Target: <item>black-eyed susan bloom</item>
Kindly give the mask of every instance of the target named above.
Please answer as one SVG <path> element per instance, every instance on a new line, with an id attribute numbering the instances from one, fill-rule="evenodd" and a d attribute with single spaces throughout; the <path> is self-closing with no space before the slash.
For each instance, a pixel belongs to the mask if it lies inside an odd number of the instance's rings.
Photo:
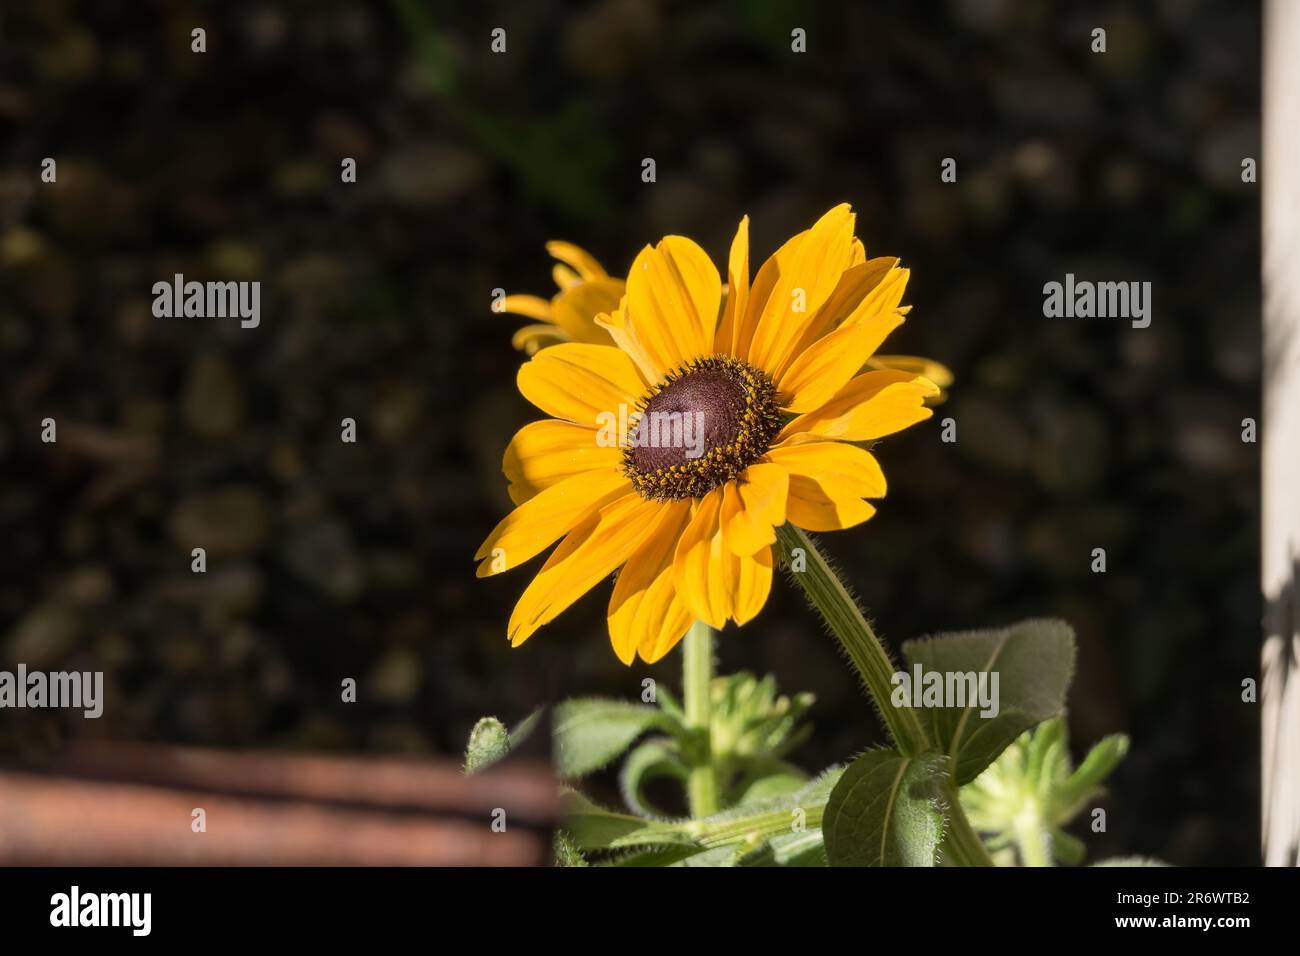
<path id="1" fill-rule="evenodd" d="M 506 296 L 501 304 L 501 311 L 531 318 L 534 322 L 517 330 L 512 339 L 514 347 L 531 355 L 546 346 L 562 342 L 587 342 L 609 344 L 609 335 L 595 323 L 596 316 L 617 309 L 625 290 L 624 280 L 610 277 L 596 259 L 578 246 L 562 241 L 547 242 L 547 250 L 557 261 L 551 273 L 559 291 L 549 300 L 534 295 L 518 294 Z"/>
<path id="2" fill-rule="evenodd" d="M 491 533 L 477 552 L 480 577 L 518 567 L 559 541 L 518 602 L 507 628 L 516 647 L 603 579 L 618 571 L 608 610 L 610 640 L 619 659 L 656 661 L 679 642 L 694 619 L 719 629 L 729 619 L 743 625 L 761 611 L 771 587 L 775 529 L 787 521 L 807 531 L 840 530 L 868 520 L 887 483 L 873 454 L 860 446 L 930 417 L 925 403 L 940 393 L 934 381 L 914 370 L 863 368 L 909 310 L 900 304 L 909 273 L 893 258 L 867 258 L 848 205 L 841 205 L 783 245 L 750 280 L 747 218 L 741 221 L 729 254 L 727 296 L 718 271 L 698 244 L 673 235 L 642 251 L 631 266 L 618 307 L 595 319 L 612 344 L 575 340 L 540 350 L 518 372 L 518 388 L 549 417 L 524 427 L 511 441 L 502 463 L 516 507 Z"/>

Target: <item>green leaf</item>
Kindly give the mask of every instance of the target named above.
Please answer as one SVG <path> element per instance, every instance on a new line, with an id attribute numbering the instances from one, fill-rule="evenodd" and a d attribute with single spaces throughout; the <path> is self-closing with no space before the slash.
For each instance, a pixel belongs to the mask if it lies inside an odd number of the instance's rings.
<path id="1" fill-rule="evenodd" d="M 841 772 L 839 768 L 832 768 L 799 790 L 756 806 L 727 811 L 701 819 L 651 820 L 603 809 L 575 790 L 564 793 L 563 827 L 582 850 L 609 850 L 656 847 L 656 853 L 625 858 L 621 865 L 667 865 L 694 853 L 724 847 L 734 847 L 737 855 L 762 846 L 766 841 L 786 834 L 820 828 L 827 799 Z"/>
<path id="2" fill-rule="evenodd" d="M 509 746 L 512 751 L 518 749 L 531 735 L 538 725 L 546 707 L 539 707 L 521 721 L 509 733 Z"/>
<path id="3" fill-rule="evenodd" d="M 691 857 L 706 852 L 703 848 L 693 845 L 654 847 L 628 852 L 599 864 L 603 866 L 625 868 L 652 868 L 674 866 Z"/>
<path id="4" fill-rule="evenodd" d="M 656 685 L 655 699 L 658 705 L 668 716 L 678 723 L 685 724 L 685 713 L 683 707 L 668 687 Z"/>
<path id="5" fill-rule="evenodd" d="M 667 776 L 684 782 L 688 778 L 689 770 L 681 758 L 674 741 L 660 738 L 649 740 L 639 745 L 629 753 L 620 771 L 620 786 L 624 801 L 635 813 L 648 817 L 661 817 L 665 815 L 646 800 L 642 792 L 644 785 L 651 780 Z"/>
<path id="6" fill-rule="evenodd" d="M 467 775 L 481 771 L 507 756 L 510 751 L 510 738 L 505 726 L 501 721 L 494 717 L 484 717 L 479 720 L 471 730 L 466 749 L 464 771 Z"/>
<path id="7" fill-rule="evenodd" d="M 682 823 L 651 821 L 632 815 L 619 813 L 602 808 L 575 791 L 567 791 L 564 795 L 563 826 L 578 847 L 584 850 L 592 850 L 675 845 L 704 849 Z"/>
<path id="8" fill-rule="evenodd" d="M 982 717 L 979 701 L 967 699 L 962 707 L 928 707 L 921 712 L 938 744 L 953 760 L 956 784 L 968 784 L 996 759 L 1022 732 L 1061 712 L 1074 668 L 1075 643 L 1072 629 L 1063 621 L 1039 619 L 1025 621 L 1004 629 L 941 634 L 902 645 L 911 675 L 919 663 L 923 673 L 937 672 L 945 676 L 955 673 L 997 673 L 997 716 Z"/>
<path id="9" fill-rule="evenodd" d="M 591 698 L 566 701 L 556 708 L 553 730 L 557 771 L 564 778 L 576 778 L 591 773 L 605 766 L 625 751 L 637 737 L 655 727 L 671 730 L 675 728 L 670 718 L 657 708 L 623 701 Z"/>
<path id="10" fill-rule="evenodd" d="M 739 795 L 734 803 L 738 806 L 748 806 L 762 803 L 775 798 L 798 791 L 808 784 L 808 778 L 799 768 L 781 761 L 769 760 L 755 767 L 752 774 L 741 782 L 738 788 Z"/>
<path id="11" fill-rule="evenodd" d="M 743 851 L 736 845 L 724 845 L 709 849 L 697 854 L 693 854 L 670 864 L 676 867 L 731 867 L 737 865 Z"/>
<path id="12" fill-rule="evenodd" d="M 942 754 L 931 752 L 908 758 L 889 748 L 865 752 L 847 768 L 832 791 L 822 819 L 822 829 L 829 863 L 834 866 L 933 866 L 937 861 L 937 852 L 944 833 L 945 820 L 939 793 L 946 761 Z"/>
<path id="13" fill-rule="evenodd" d="M 827 857 L 821 828 L 816 828 L 798 832 L 791 832 L 774 837 L 759 848 L 744 855 L 737 862 L 741 866 L 823 867 L 827 865 Z"/>
<path id="14" fill-rule="evenodd" d="M 1126 754 L 1130 742 L 1125 734 L 1114 734 L 1106 737 L 1093 746 L 1082 763 L 1059 788 L 1058 800 L 1066 814 L 1071 817 L 1076 813 L 1082 803 L 1089 800 Z"/>
<path id="15" fill-rule="evenodd" d="M 1086 846 L 1082 841 L 1060 829 L 1055 829 L 1051 835 L 1051 849 L 1052 855 L 1058 862 L 1075 865 L 1081 864 L 1086 857 Z"/>

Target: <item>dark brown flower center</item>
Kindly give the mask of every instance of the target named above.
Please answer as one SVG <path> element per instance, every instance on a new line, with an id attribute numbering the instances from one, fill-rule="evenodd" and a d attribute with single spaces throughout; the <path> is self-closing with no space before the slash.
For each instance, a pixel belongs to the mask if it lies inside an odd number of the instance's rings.
<path id="1" fill-rule="evenodd" d="M 781 426 L 774 386 L 763 372 L 731 356 L 714 356 L 693 361 L 672 373 L 639 403 L 640 418 L 630 433 L 624 453 L 624 470 L 641 497 L 655 500 L 699 498 L 737 476 L 766 453 Z"/>

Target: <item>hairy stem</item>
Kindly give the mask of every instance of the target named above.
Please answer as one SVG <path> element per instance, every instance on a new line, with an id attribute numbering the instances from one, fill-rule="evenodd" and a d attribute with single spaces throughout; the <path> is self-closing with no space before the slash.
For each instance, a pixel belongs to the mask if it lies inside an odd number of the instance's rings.
<path id="1" fill-rule="evenodd" d="M 777 530 L 784 560 L 810 603 L 825 621 L 853 664 L 900 752 L 906 756 L 915 756 L 933 748 L 930 738 L 911 706 L 896 707 L 891 704 L 892 680 L 896 667 L 853 597 L 812 540 L 803 530 L 787 522 Z M 958 798 L 956 785 L 949 784 L 945 793 L 949 819 L 948 848 L 954 862 L 963 866 L 991 866 L 992 860 L 968 820 Z"/>
<path id="2" fill-rule="evenodd" d="M 713 673 L 712 631 L 705 623 L 694 622 L 683 641 L 683 690 L 686 725 L 695 733 L 696 745 L 688 756 L 690 767 L 687 783 L 688 800 L 691 816 L 697 818 L 711 815 L 719 811 L 718 781 L 712 758 L 710 730 L 711 688 Z"/>
<path id="3" fill-rule="evenodd" d="M 777 530 L 787 565 L 809 601 L 825 621 L 853 664 L 901 753 L 909 758 L 932 748 L 929 738 L 911 706 L 895 707 L 891 705 L 892 680 L 896 667 L 865 618 L 856 602 L 809 536 L 801 529 L 788 522 Z"/>
<path id="4" fill-rule="evenodd" d="M 978 834 L 971 825 L 959 799 L 957 787 L 950 779 L 944 788 L 944 797 L 948 806 L 947 815 L 948 830 L 945 836 L 946 847 L 954 862 L 961 866 L 994 866 L 994 863 Z"/>

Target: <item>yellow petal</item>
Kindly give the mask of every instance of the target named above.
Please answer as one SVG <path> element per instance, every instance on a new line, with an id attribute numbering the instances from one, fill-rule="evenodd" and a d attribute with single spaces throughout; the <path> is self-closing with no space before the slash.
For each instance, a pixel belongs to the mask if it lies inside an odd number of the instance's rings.
<path id="1" fill-rule="evenodd" d="M 852 379 L 824 406 L 794 419 L 778 435 L 779 441 L 800 433 L 850 441 L 872 440 L 898 431 L 932 416 L 932 411 L 924 405 L 925 399 L 937 395 L 940 389 L 930 380 L 904 372 L 886 370 L 867 372 Z"/>
<path id="2" fill-rule="evenodd" d="M 806 328 L 791 353 L 790 361 L 794 361 L 801 353 L 823 337 L 841 327 L 870 320 L 877 321 L 876 317 L 885 315 L 892 323 L 880 331 L 880 342 L 896 325 L 894 313 L 906 287 L 909 270 L 898 268 L 898 258 L 880 257 L 859 264 L 845 270 L 830 297 L 824 302 Z"/>
<path id="3" fill-rule="evenodd" d="M 693 622 L 693 618 L 681 602 L 673 588 L 674 597 L 657 629 L 649 633 L 638 648 L 638 653 L 644 662 L 653 664 L 659 661 L 681 641 Z M 667 587 L 672 587 L 672 569 L 668 568 L 660 575 Z"/>
<path id="4" fill-rule="evenodd" d="M 608 624 L 611 641 L 616 654 L 626 664 L 631 664 L 638 652 L 650 664 L 659 659 L 679 641 L 691 624 L 692 616 L 678 597 L 673 582 L 673 563 L 678 540 L 690 518 L 690 501 L 684 500 L 664 504 L 653 529 L 637 551 L 630 556 L 617 578 L 608 609 Z"/>
<path id="5" fill-rule="evenodd" d="M 766 547 L 750 556 L 726 555 L 728 590 L 732 600 L 731 617 L 739 625 L 744 625 L 754 618 L 764 606 L 770 592 L 773 567 L 772 548 Z"/>
<path id="6" fill-rule="evenodd" d="M 683 237 L 668 236 L 653 248 L 647 247 L 638 255 L 629 272 L 625 306 L 626 320 L 633 328 L 637 339 L 662 376 L 690 360 L 711 353 L 721 299 L 721 279 L 707 255 L 695 242 Z"/>
<path id="7" fill-rule="evenodd" d="M 882 497 L 886 492 L 885 478 L 874 456 L 859 447 L 843 443 L 809 440 L 801 437 L 770 449 L 768 456 L 772 463 L 788 470 L 790 474 L 787 516 L 796 526 L 812 531 L 841 530 L 865 521 L 875 513 L 875 508 L 861 499 L 868 497 Z"/>
<path id="8" fill-rule="evenodd" d="M 816 342 L 796 358 L 776 384 L 785 411 L 800 413 L 811 411 L 824 405 L 860 371 L 864 363 L 883 339 L 902 322 L 903 317 L 895 310 L 887 314 L 839 328 Z"/>
<path id="9" fill-rule="evenodd" d="M 567 290 L 581 283 L 582 280 L 578 274 L 567 266 L 562 264 L 557 264 L 552 267 L 552 278 L 557 287 L 562 291 Z"/>
<path id="10" fill-rule="evenodd" d="M 543 550 L 604 504 L 627 493 L 631 485 L 619 470 L 600 469 L 574 475 L 542 491 L 517 507 L 498 524 L 475 553 L 475 560 L 481 560 L 476 573 L 478 577 L 488 577 L 518 566 Z"/>
<path id="11" fill-rule="evenodd" d="M 843 486 L 859 497 L 883 497 L 887 491 L 886 479 L 875 456 L 861 447 L 838 441 L 824 441 L 798 436 L 791 441 L 776 445 L 767 454 L 772 466 L 781 468 L 791 475 L 802 475 L 830 481 Z"/>
<path id="12" fill-rule="evenodd" d="M 624 284 L 622 280 L 606 278 L 580 282 L 556 296 L 552 303 L 552 321 L 567 333 L 568 337 L 574 341 L 608 345 L 612 343 L 607 331 L 596 324 L 597 315 L 617 309 L 624 293 Z"/>
<path id="13" fill-rule="evenodd" d="M 749 219 L 746 215 L 741 220 L 731 246 L 728 263 L 728 283 L 722 317 L 715 340 L 714 351 L 719 354 L 742 355 L 741 333 L 749 295 Z M 749 342 L 744 342 L 746 351 Z"/>
<path id="14" fill-rule="evenodd" d="M 517 376 L 517 385 L 522 395 L 548 415 L 591 427 L 606 428 L 621 418 L 620 409 L 625 405 L 630 413 L 639 398 L 647 389 L 631 359 L 617 347 L 582 343 L 566 343 L 543 350 L 521 366 Z"/>
<path id="15" fill-rule="evenodd" d="M 832 482 L 801 475 L 791 475 L 787 508 L 788 521 L 805 530 L 817 532 L 847 529 L 865 521 L 874 515 L 876 509 L 842 486 Z"/>
<path id="16" fill-rule="evenodd" d="M 536 354 L 540 349 L 569 340 L 568 335 L 556 326 L 549 324 L 529 324 L 518 329 L 512 336 L 512 346 L 517 350 L 525 352 L 529 356 Z"/>
<path id="17" fill-rule="evenodd" d="M 738 314 L 740 325 L 735 334 L 738 356 L 753 364 L 758 364 L 752 355 L 755 330 L 764 315 L 782 277 L 790 272 L 799 247 L 809 234 L 805 230 L 789 239 L 763 263 L 750 286 L 745 311 Z"/>
<path id="18" fill-rule="evenodd" d="M 641 498 L 633 492 L 607 504 L 598 512 L 591 514 L 565 537 L 521 596 L 508 622 L 508 636 L 513 646 L 518 646 L 540 627 L 552 620 L 595 585 L 615 571 L 639 547 L 654 525 L 654 519 L 661 505 Z"/>
<path id="19" fill-rule="evenodd" d="M 549 300 L 533 295 L 518 294 L 505 296 L 501 301 L 500 311 L 507 313 L 520 315 L 547 322 L 551 322 L 551 304 Z"/>
<path id="20" fill-rule="evenodd" d="M 734 555 L 748 556 L 773 543 L 776 539 L 775 528 L 784 523 L 789 480 L 788 470 L 775 464 L 759 463 L 751 466 L 736 480 L 725 485 L 721 517 L 725 543 Z"/>
<path id="21" fill-rule="evenodd" d="M 892 369 L 922 376 L 933 382 L 940 390 L 940 395 L 928 400 L 927 404 L 935 405 L 941 403 L 946 397 L 946 391 L 953 385 L 954 377 L 950 369 L 938 361 L 924 357 L 907 355 L 883 355 L 877 354 L 868 359 L 863 370 Z"/>
<path id="22" fill-rule="evenodd" d="M 723 497 L 723 489 L 715 489 L 696 503 L 693 515 L 678 543 L 674 565 L 674 582 L 678 595 L 694 618 L 716 629 L 723 626 L 731 610 L 731 598 L 727 590 L 727 568 L 723 546 L 723 537 L 720 527 L 720 510 Z"/>
<path id="23" fill-rule="evenodd" d="M 750 351 L 750 361 L 774 375 L 779 374 L 789 362 L 794 347 L 824 302 L 829 298 L 852 261 L 855 217 L 847 203 L 829 210 L 807 233 L 789 258 L 788 267 L 783 263 L 755 329 Z"/>
<path id="24" fill-rule="evenodd" d="M 640 342 L 633 327 L 628 323 L 625 309 L 621 307 L 596 317 L 596 323 L 611 339 L 616 345 L 631 358 L 645 381 L 649 383 L 661 382 L 665 376 L 665 371 L 661 370 L 658 363 Z M 626 296 L 622 304 L 626 304 Z"/>
<path id="25" fill-rule="evenodd" d="M 510 484 L 509 493 L 517 505 L 541 491 L 573 475 L 594 470 L 619 471 L 623 453 L 619 445 L 602 439 L 601 434 L 588 427 L 554 419 L 545 419 L 528 424 L 514 435 L 503 456 L 502 469 Z"/>
<path id="26" fill-rule="evenodd" d="M 849 263 L 849 268 L 862 264 L 866 259 L 865 248 L 862 242 L 855 237 L 852 242 L 851 247 Z"/>
<path id="27" fill-rule="evenodd" d="M 596 259 L 590 254 L 574 244 L 563 241 L 554 240 L 546 243 L 546 250 L 554 258 L 568 265 L 584 280 L 602 279 L 607 277 L 607 273 Z"/>

